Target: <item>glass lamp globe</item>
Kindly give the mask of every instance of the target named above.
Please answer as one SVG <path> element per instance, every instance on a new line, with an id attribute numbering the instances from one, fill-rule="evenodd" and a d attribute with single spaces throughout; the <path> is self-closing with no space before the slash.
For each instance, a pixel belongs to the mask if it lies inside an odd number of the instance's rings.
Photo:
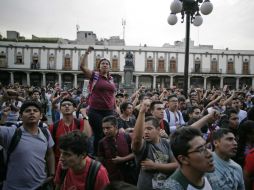
<path id="1" fill-rule="evenodd" d="M 209 0 L 205 0 L 203 4 L 202 4 L 200 8 L 201 12 L 203 15 L 207 15 L 211 13 L 213 9 L 213 5 Z"/>
<path id="2" fill-rule="evenodd" d="M 168 24 L 173 25 L 175 25 L 177 23 L 177 19 L 178 20 L 176 15 L 172 13 L 171 13 L 168 18 L 168 20 L 167 18 Z"/>
<path id="3" fill-rule="evenodd" d="M 180 13 L 182 9 L 182 2 L 181 2 L 178 0 L 173 0 L 173 1 L 170 6 L 170 8 L 171 12 L 177 14 L 175 13 Z"/>
<path id="4" fill-rule="evenodd" d="M 199 26 L 203 23 L 203 19 L 201 15 L 198 13 L 197 13 L 193 22 L 194 27 L 195 26 Z"/>

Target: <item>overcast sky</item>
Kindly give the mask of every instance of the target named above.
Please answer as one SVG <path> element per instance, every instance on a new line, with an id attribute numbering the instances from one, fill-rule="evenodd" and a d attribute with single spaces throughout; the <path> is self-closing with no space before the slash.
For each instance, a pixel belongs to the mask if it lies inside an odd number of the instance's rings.
<path id="1" fill-rule="evenodd" d="M 174 41 L 181 40 L 185 37 L 185 23 L 180 23 L 180 14 L 178 17 L 178 23 L 171 27 L 167 22 L 167 18 L 170 13 L 170 5 L 173 0 L 76 0 L 0 0 L 0 33 L 6 38 L 6 30 L 15 30 L 27 38 L 31 38 L 32 34 L 41 37 L 60 37 L 72 40 L 76 39 L 76 24 L 80 26 L 79 31 L 92 31 L 96 34 L 98 38 L 108 38 L 111 36 L 118 36 L 123 37 L 122 19 L 126 19 L 125 40 L 127 45 L 136 45 L 161 46 L 165 43 L 173 44 Z M 213 12 L 209 15 L 203 17 L 203 24 L 199 27 L 191 26 L 191 38 L 197 46 L 199 44 L 206 45 L 214 45 L 214 49 L 223 49 L 227 48 L 231 49 L 254 50 L 254 0 L 211 0 L 214 7 Z"/>

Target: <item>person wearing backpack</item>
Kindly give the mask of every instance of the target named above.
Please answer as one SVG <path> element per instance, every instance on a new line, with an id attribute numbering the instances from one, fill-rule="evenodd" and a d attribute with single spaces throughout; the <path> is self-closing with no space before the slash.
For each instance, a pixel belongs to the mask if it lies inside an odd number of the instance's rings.
<path id="1" fill-rule="evenodd" d="M 59 146 L 61 153 L 60 160 L 58 164 L 55 180 L 56 190 L 67 190 L 71 189 L 88 190 L 102 190 L 105 186 L 109 184 L 109 181 L 107 171 L 100 162 L 94 160 L 87 156 L 87 136 L 83 133 L 79 131 L 73 131 L 60 137 L 59 142 Z"/>
<path id="2" fill-rule="evenodd" d="M 60 110 L 62 114 L 63 118 L 58 121 L 51 125 L 50 125 L 49 129 L 55 144 L 54 148 L 56 167 L 60 157 L 60 151 L 58 146 L 59 142 L 59 137 L 68 133 L 74 130 L 79 130 L 86 134 L 90 138 L 92 134 L 92 131 L 88 121 L 88 118 L 86 114 L 86 110 L 85 109 L 81 109 L 80 111 L 83 117 L 83 119 L 79 120 L 74 117 L 73 112 L 75 111 L 76 105 L 75 101 L 71 98 L 64 98 L 60 103 Z"/>
<path id="3" fill-rule="evenodd" d="M 110 181 L 120 181 L 120 180 L 136 185 L 137 181 L 137 172 L 135 163 L 134 156 L 131 149 L 131 139 L 130 135 L 118 129 L 118 125 L 117 118 L 113 116 L 108 116 L 103 118 L 102 122 L 102 126 L 105 137 L 99 141 L 98 148 L 98 155 L 97 153 L 98 158 L 103 164 L 106 168 L 108 172 Z"/>
<path id="4" fill-rule="evenodd" d="M 100 59 L 98 63 L 96 71 L 92 71 L 87 68 L 88 63 L 87 62 L 87 57 L 89 53 L 93 50 L 93 47 L 89 47 L 81 61 L 80 69 L 82 70 L 86 79 L 90 79 L 88 86 L 88 93 L 89 91 L 88 99 L 88 103 L 89 107 L 88 112 L 89 122 L 93 130 L 94 134 L 94 145 L 95 155 L 98 148 L 98 144 L 99 140 L 103 138 L 102 123 L 102 119 L 107 116 L 114 114 L 115 104 L 115 95 L 116 89 L 113 78 L 109 73 L 111 66 L 111 64 L 109 60 L 105 58 Z"/>
<path id="5" fill-rule="evenodd" d="M 42 116 L 42 109 L 40 104 L 36 102 L 32 101 L 27 101 L 22 104 L 20 111 L 20 116 L 22 121 L 22 125 L 18 128 L 14 125 L 10 127 L 0 127 L 0 140 L 1 144 L 7 152 L 7 157 L 5 167 L 0 170 L 5 170 L 4 177 L 3 190 L 17 190 L 15 189 L 24 190 L 34 190 L 45 189 L 46 184 L 52 180 L 55 173 L 55 166 L 54 153 L 52 148 L 54 144 L 53 140 L 47 128 L 43 128 L 39 127 L 39 122 Z M 45 169 L 45 168 L 47 168 L 47 173 Z"/>
<path id="6" fill-rule="evenodd" d="M 173 95 L 168 96 L 168 109 L 167 107 L 164 111 L 164 120 L 168 122 L 169 126 L 169 133 L 172 133 L 178 128 L 185 125 L 186 124 L 183 118 L 183 117 L 182 113 L 178 110 L 178 98 L 176 94 L 171 94 Z"/>
<path id="7" fill-rule="evenodd" d="M 142 190 L 146 190 L 161 189 L 164 182 L 174 171 L 178 166 L 171 150 L 170 145 L 168 140 L 160 137 L 160 125 L 158 119 L 152 116 L 145 118 L 145 114 L 150 107 L 150 100 L 148 99 L 142 103 L 139 113 L 134 129 L 132 141 L 132 149 L 135 155 L 136 161 L 140 167 L 140 171 L 137 185 L 138 189 Z"/>

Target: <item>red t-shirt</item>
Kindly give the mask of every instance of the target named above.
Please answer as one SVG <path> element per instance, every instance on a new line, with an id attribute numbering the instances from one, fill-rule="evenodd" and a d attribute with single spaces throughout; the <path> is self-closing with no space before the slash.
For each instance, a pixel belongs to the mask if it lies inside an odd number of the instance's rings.
<path id="1" fill-rule="evenodd" d="M 70 126 L 66 126 L 63 121 L 62 118 L 59 122 L 58 127 L 56 133 L 55 142 L 56 140 L 55 145 L 55 161 L 56 167 L 57 165 L 60 157 L 59 142 L 59 137 L 68 133 L 74 130 L 77 130 L 77 127 L 74 120 L 73 121 L 71 125 Z M 78 121 L 80 121 L 80 131 L 83 131 L 84 129 L 84 122 L 82 119 Z M 49 130 L 53 138 L 53 125 L 54 124 L 50 125 Z"/>
<path id="2" fill-rule="evenodd" d="M 253 175 L 254 175 L 254 147 L 252 150 L 251 149 L 247 155 L 246 155 L 245 159 L 244 170 Z M 252 182 L 252 189 L 254 189 L 254 182 Z"/>
<path id="3" fill-rule="evenodd" d="M 99 75 L 99 78 L 96 83 L 89 98 L 90 107 L 94 109 L 103 110 L 112 110 L 114 109 L 115 99 L 115 84 L 111 82 L 112 81 L 107 78 L 101 75 Z M 92 80 L 94 76 L 94 71 L 91 78 Z"/>
<path id="4" fill-rule="evenodd" d="M 83 190 L 85 189 L 85 185 L 86 179 L 91 162 L 91 158 L 87 157 L 86 158 L 85 157 L 86 161 L 85 167 L 80 173 L 76 174 L 70 169 L 68 170 L 63 183 L 61 190 L 73 190 L 71 189 L 79 190 Z M 101 165 L 96 177 L 96 181 L 94 185 L 94 190 L 102 190 L 109 182 L 108 175 L 106 169 Z M 60 184 L 61 183 L 60 178 L 61 164 L 59 161 L 55 178 L 55 182 L 56 184 Z"/>

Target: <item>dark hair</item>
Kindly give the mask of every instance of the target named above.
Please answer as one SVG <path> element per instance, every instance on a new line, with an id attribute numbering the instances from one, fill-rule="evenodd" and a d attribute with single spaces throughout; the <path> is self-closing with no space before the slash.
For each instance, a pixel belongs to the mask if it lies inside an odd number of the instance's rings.
<path id="1" fill-rule="evenodd" d="M 160 127 L 159 120 L 156 118 L 152 116 L 149 116 L 145 118 L 145 122 L 147 122 L 152 121 L 152 125 L 156 128 L 159 128 Z"/>
<path id="2" fill-rule="evenodd" d="M 75 108 L 76 106 L 76 102 L 71 98 L 64 98 L 60 103 L 60 108 L 62 105 L 62 103 L 67 101 L 72 103 Z"/>
<path id="3" fill-rule="evenodd" d="M 168 96 L 168 101 L 170 101 L 170 99 L 174 97 L 178 99 L 177 95 L 176 94 L 172 94 Z"/>
<path id="4" fill-rule="evenodd" d="M 150 105 L 150 110 L 154 110 L 155 105 L 159 104 L 163 104 L 164 103 L 158 100 L 155 101 L 152 101 Z"/>
<path id="5" fill-rule="evenodd" d="M 229 129 L 225 128 L 221 128 L 217 130 L 213 133 L 213 140 L 219 140 L 220 139 L 225 135 L 229 133 L 231 133 L 233 132 Z"/>
<path id="6" fill-rule="evenodd" d="M 192 106 L 188 108 L 187 111 L 188 114 L 192 114 L 193 113 L 195 109 L 199 109 L 202 110 L 197 106 Z"/>
<path id="7" fill-rule="evenodd" d="M 185 103 L 186 99 L 183 95 L 182 96 L 181 94 L 178 98 L 178 102 L 184 101 Z"/>
<path id="8" fill-rule="evenodd" d="M 35 88 L 32 92 L 33 95 L 36 91 L 37 92 L 41 95 L 41 94 L 40 90 L 36 89 Z"/>
<path id="9" fill-rule="evenodd" d="M 173 153 L 175 157 L 178 161 L 181 164 L 178 159 L 179 154 L 180 155 L 184 155 L 187 156 L 188 152 L 189 149 L 191 148 L 189 142 L 195 138 L 196 137 L 202 137 L 200 130 L 190 127 L 183 127 L 179 129 L 178 129 L 171 135 L 170 140 L 171 148 Z"/>
<path id="10" fill-rule="evenodd" d="M 97 68 L 98 70 L 100 67 L 100 65 L 102 61 L 106 60 L 109 64 L 110 67 L 111 65 L 111 64 L 109 60 L 105 58 L 101 58 L 99 61 Z"/>
<path id="11" fill-rule="evenodd" d="M 122 114 L 126 109 L 127 109 L 128 105 L 133 105 L 133 104 L 129 102 L 125 102 L 120 105 L 120 110 Z"/>
<path id="12" fill-rule="evenodd" d="M 42 107 L 40 103 L 36 101 L 31 101 L 30 100 L 23 102 L 23 104 L 21 106 L 20 110 L 20 114 L 22 114 L 27 107 L 32 106 L 33 106 L 39 109 L 40 112 L 42 112 Z"/>
<path id="13" fill-rule="evenodd" d="M 60 137 L 59 140 L 59 148 L 68 151 L 68 150 L 70 151 L 77 155 L 87 154 L 87 138 L 86 134 L 85 134 L 78 130 L 75 130 L 67 134 Z"/>
<path id="14" fill-rule="evenodd" d="M 118 122 L 115 116 L 113 115 L 109 115 L 111 116 L 107 116 L 102 119 L 102 123 L 109 122 L 114 126 L 118 126 Z"/>

